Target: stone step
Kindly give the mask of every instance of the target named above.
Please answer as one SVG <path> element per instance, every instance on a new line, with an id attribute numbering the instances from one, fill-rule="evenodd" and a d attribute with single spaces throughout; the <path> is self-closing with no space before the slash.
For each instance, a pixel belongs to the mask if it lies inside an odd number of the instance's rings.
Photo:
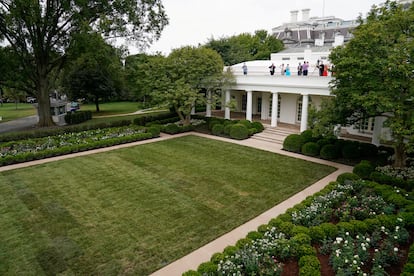
<path id="1" fill-rule="evenodd" d="M 299 133 L 299 132 L 293 129 L 278 128 L 274 128 L 266 127 L 263 132 L 255 134 L 250 138 L 279 144 L 283 144 L 284 139 L 291 134 Z"/>

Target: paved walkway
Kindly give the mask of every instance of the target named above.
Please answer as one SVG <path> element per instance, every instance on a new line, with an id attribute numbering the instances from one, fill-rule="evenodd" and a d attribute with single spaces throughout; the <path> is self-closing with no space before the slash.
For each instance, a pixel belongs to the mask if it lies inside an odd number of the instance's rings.
<path id="1" fill-rule="evenodd" d="M 155 276 L 178 276 L 191 269 L 196 270 L 199 264 L 209 260 L 212 255 L 217 252 L 222 252 L 226 246 L 235 244 L 239 239 L 243 238 L 251 231 L 257 230 L 258 226 L 268 223 L 271 219 L 276 217 L 303 200 L 308 196 L 323 189 L 329 182 L 336 180 L 337 176 L 345 172 L 352 172 L 352 167 L 328 161 L 288 152 L 282 150 L 282 145 L 265 141 L 254 139 L 247 139 L 241 141 L 192 132 L 183 134 L 171 135 L 163 134 L 158 138 L 120 145 L 61 156 L 18 164 L 8 166 L 0 167 L 0 172 L 10 170 L 41 164 L 52 162 L 59 160 L 103 152 L 149 143 L 165 140 L 187 135 L 195 135 L 251 147 L 306 160 L 334 167 L 338 169 L 333 173 L 320 180 L 309 187 L 244 224 L 211 242 L 157 271 L 150 275 Z"/>

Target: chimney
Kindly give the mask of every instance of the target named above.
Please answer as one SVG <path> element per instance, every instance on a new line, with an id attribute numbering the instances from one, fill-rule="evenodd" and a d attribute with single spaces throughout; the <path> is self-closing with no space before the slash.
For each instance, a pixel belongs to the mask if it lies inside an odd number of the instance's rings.
<path id="1" fill-rule="evenodd" d="M 309 14 L 310 16 L 310 9 L 302 9 L 302 21 L 308 21 L 310 17 Z"/>
<path id="2" fill-rule="evenodd" d="M 291 14 L 291 23 L 296 23 L 298 20 L 297 21 L 298 17 L 298 10 L 294 10 L 290 12 Z"/>

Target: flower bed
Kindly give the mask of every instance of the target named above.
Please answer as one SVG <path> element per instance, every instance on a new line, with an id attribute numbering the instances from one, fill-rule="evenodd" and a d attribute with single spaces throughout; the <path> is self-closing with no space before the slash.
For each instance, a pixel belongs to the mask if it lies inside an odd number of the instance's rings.
<path id="1" fill-rule="evenodd" d="M 0 165 L 6 165 L 39 159 L 81 151 L 104 147 L 147 139 L 158 136 L 160 132 L 152 131 L 149 127 L 131 126 L 98 129 L 76 132 L 67 133 L 46 137 L 7 142 L 0 144 Z"/>
<path id="2" fill-rule="evenodd" d="M 209 262 L 201 264 L 197 271 L 188 271 L 182 275 L 194 275 L 399 275 L 404 271 L 408 273 L 414 272 L 414 252 L 409 254 L 409 248 L 413 240 L 414 226 L 414 196 L 398 188 L 362 180 L 351 180 L 353 177 L 341 177 L 341 182 L 332 182 L 322 191 L 310 197 L 265 225 L 260 226 L 257 231 L 251 232 L 234 246 L 229 246 L 221 253 L 214 254 Z"/>

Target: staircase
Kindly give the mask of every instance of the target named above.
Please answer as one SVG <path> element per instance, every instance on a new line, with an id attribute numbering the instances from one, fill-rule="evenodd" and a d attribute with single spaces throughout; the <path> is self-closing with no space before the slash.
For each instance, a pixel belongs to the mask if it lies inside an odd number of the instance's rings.
<path id="1" fill-rule="evenodd" d="M 283 144 L 284 139 L 289 135 L 292 134 L 298 134 L 300 130 L 289 128 L 277 127 L 273 128 L 269 126 L 265 126 L 265 130 L 260 133 L 254 134 L 251 138 L 251 139 L 255 139 L 263 141 L 275 143 L 279 144 Z"/>

